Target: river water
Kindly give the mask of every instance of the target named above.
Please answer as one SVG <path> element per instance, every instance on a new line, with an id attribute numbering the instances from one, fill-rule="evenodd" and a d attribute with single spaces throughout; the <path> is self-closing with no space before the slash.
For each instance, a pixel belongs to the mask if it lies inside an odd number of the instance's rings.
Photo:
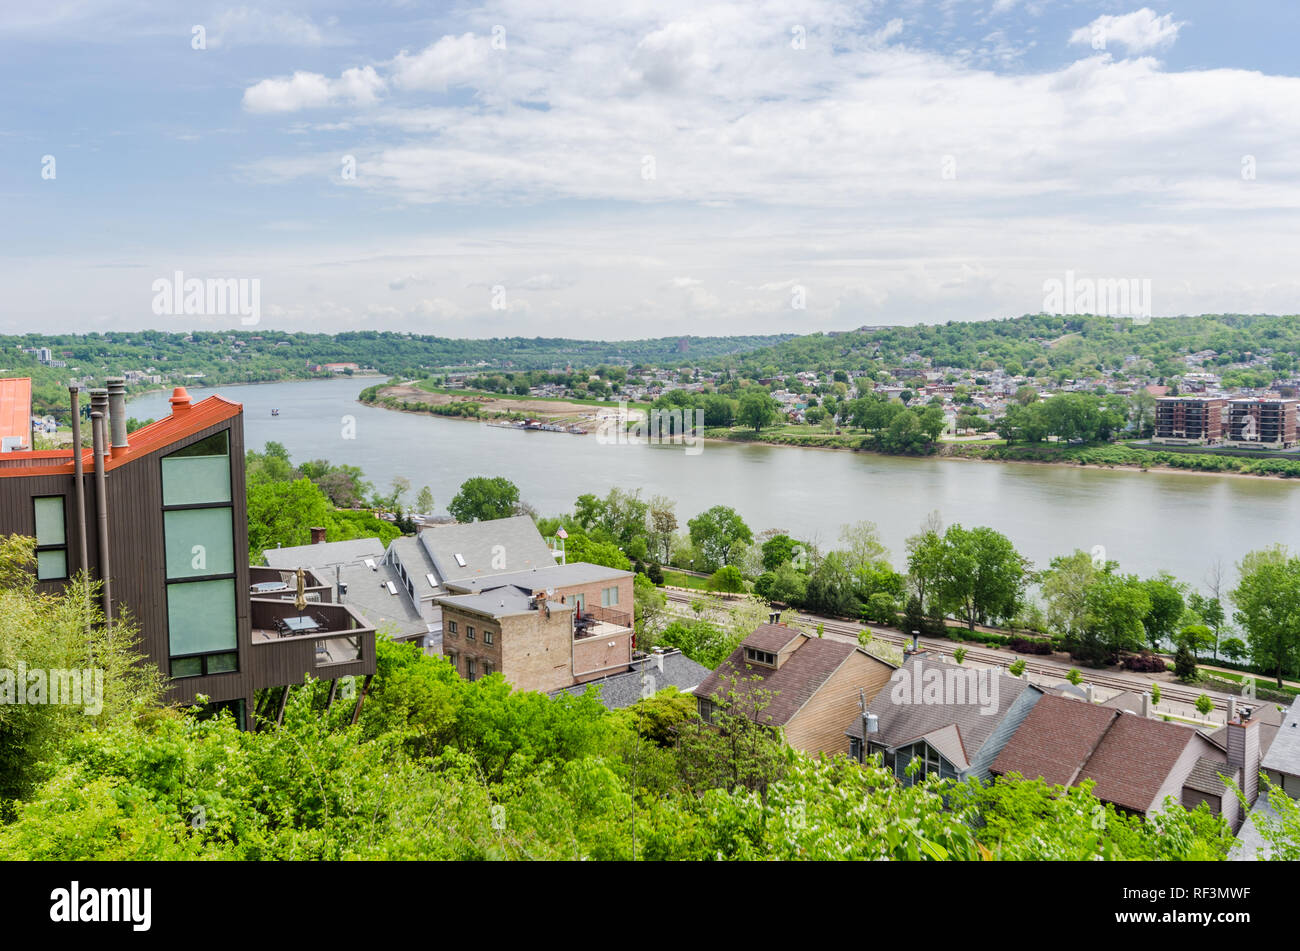
<path id="1" fill-rule="evenodd" d="M 604 494 L 615 486 L 674 497 L 682 531 L 687 519 L 719 502 L 736 508 L 755 532 L 776 527 L 826 548 L 835 546 L 842 525 L 864 519 L 875 521 L 897 564 L 902 561 L 904 541 L 931 511 L 938 511 L 945 524 L 989 525 L 1004 533 L 1040 568 L 1056 555 L 1100 546 L 1125 569 L 1145 576 L 1163 568 L 1200 589 L 1216 560 L 1222 563 L 1228 584 L 1235 582 L 1235 564 L 1245 552 L 1279 542 L 1294 545 L 1291 526 L 1300 521 L 1300 481 L 1217 475 L 896 457 L 849 452 L 707 442 L 696 455 L 681 446 L 608 445 L 595 436 L 522 431 L 363 406 L 354 397 L 377 379 L 345 379 L 219 388 L 221 395 L 243 403 L 247 447 L 259 450 L 269 439 L 284 443 L 295 462 L 316 458 L 360 466 L 375 487 L 386 489 L 396 475 L 411 480 L 411 502 L 421 486 L 430 486 L 440 513 L 469 476 L 504 476 L 519 486 L 522 498 L 544 515 L 569 511 L 580 493 Z M 130 414 L 141 419 L 166 416 L 168 392 L 133 398 Z M 207 389 L 191 388 L 196 400 L 211 394 Z"/>

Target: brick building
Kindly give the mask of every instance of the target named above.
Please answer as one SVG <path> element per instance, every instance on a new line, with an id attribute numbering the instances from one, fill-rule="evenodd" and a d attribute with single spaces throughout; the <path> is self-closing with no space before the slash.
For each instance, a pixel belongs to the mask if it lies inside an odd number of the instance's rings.
<path id="1" fill-rule="evenodd" d="M 1189 445 L 1215 445 L 1223 439 L 1227 401 L 1221 398 L 1193 397 L 1162 397 L 1156 400 L 1155 425 L 1152 441 L 1157 443 Z"/>
<path id="2" fill-rule="evenodd" d="M 1245 398 L 1228 401 L 1228 419 L 1225 445 L 1245 448 L 1278 449 L 1290 448 L 1297 443 L 1297 401 L 1290 399 Z"/>

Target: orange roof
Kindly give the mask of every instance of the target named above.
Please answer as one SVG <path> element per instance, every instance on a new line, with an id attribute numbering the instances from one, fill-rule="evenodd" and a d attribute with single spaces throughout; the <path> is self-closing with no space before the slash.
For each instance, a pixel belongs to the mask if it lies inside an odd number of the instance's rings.
<path id="1" fill-rule="evenodd" d="M 20 438 L 22 449 L 30 449 L 32 387 L 30 378 L 0 378 L 0 439 L 15 437 Z"/>
<path id="2" fill-rule="evenodd" d="M 193 405 L 183 387 L 176 387 L 171 400 L 173 413 L 129 434 L 128 447 L 111 451 L 105 466 L 106 471 L 111 471 L 124 464 L 165 448 L 204 429 L 243 413 L 241 404 L 214 395 Z M 70 474 L 74 472 L 73 456 L 71 450 L 55 452 L 28 452 L 0 454 L 0 477 Z M 93 449 L 82 449 L 85 471 L 93 470 Z"/>

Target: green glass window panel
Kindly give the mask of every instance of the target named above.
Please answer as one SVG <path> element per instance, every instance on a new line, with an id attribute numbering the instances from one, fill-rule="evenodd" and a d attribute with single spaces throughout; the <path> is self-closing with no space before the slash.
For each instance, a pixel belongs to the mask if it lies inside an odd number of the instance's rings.
<path id="1" fill-rule="evenodd" d="M 170 650 L 171 656 L 234 650 L 236 646 L 235 588 L 233 579 L 169 584 L 167 590 Z"/>
<path id="2" fill-rule="evenodd" d="M 235 570 L 231 510 L 227 508 L 164 511 L 165 547 L 168 579 L 231 573 Z"/>
<path id="3" fill-rule="evenodd" d="M 238 668 L 238 656 L 236 652 L 227 653 L 207 656 L 206 661 L 208 674 L 235 672 Z"/>
<path id="4" fill-rule="evenodd" d="M 168 457 L 172 458 L 190 456 L 205 456 L 228 455 L 228 430 L 222 430 L 214 434 L 173 453 Z"/>
<path id="5" fill-rule="evenodd" d="M 66 543 L 64 500 L 62 496 L 56 497 L 38 498 L 34 500 L 35 509 L 36 537 L 38 546 L 55 545 L 62 545 Z"/>
<path id="6" fill-rule="evenodd" d="M 171 677 L 176 678 L 202 675 L 202 658 L 198 657 L 191 658 L 176 658 L 171 661 Z"/>
<path id="7" fill-rule="evenodd" d="M 67 576 L 67 567 L 66 550 L 50 550 L 37 552 L 37 580 L 63 579 Z"/>
<path id="8" fill-rule="evenodd" d="M 231 501 L 230 459 L 227 455 L 215 456 L 170 456 L 162 459 L 163 504 L 167 506 L 227 502 Z"/>

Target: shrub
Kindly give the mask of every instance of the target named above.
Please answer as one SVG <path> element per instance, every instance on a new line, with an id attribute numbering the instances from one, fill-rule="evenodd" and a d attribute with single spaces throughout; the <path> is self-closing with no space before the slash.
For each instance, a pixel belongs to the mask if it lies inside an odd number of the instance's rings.
<path id="1" fill-rule="evenodd" d="M 1009 640 L 1009 647 L 1018 653 L 1024 653 L 1036 655 L 1043 655 L 1052 653 L 1053 649 L 1052 641 L 1045 639 L 1036 639 L 1015 637 Z"/>
<path id="2" fill-rule="evenodd" d="M 1167 663 L 1163 658 L 1148 650 L 1144 650 L 1138 654 L 1129 655 L 1124 658 L 1122 664 L 1125 669 L 1136 672 L 1144 672 L 1159 673 L 1167 670 Z"/>

